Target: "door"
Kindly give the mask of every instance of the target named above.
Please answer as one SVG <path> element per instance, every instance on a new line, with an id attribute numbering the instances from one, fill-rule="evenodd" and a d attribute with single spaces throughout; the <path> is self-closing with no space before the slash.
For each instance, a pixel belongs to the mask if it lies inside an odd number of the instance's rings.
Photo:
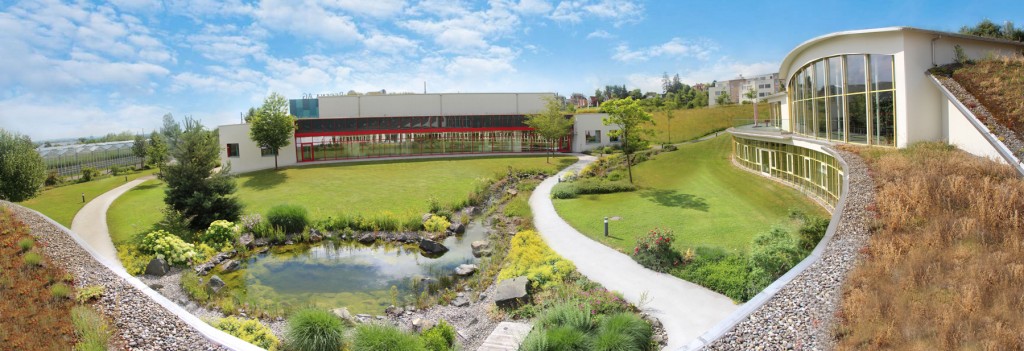
<path id="1" fill-rule="evenodd" d="M 772 160 L 774 153 L 769 150 L 765 149 L 758 149 L 759 156 L 759 160 L 761 172 L 767 175 L 770 175 Z"/>
<path id="2" fill-rule="evenodd" d="M 313 161 L 314 159 L 314 149 L 312 143 L 302 143 L 300 146 L 301 160 L 302 162 Z"/>

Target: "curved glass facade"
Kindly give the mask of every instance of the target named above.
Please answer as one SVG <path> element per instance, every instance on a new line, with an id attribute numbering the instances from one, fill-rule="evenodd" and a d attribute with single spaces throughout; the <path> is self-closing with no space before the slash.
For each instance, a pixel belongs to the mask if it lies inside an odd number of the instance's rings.
<path id="1" fill-rule="evenodd" d="M 792 145 L 744 138 L 733 135 L 733 154 L 739 164 L 751 170 L 783 181 L 822 201 L 832 211 L 837 204 L 844 191 L 843 185 L 844 173 L 841 165 L 833 156 L 829 154 Z"/>
<path id="2" fill-rule="evenodd" d="M 790 128 L 795 133 L 814 138 L 838 142 L 887 146 L 895 146 L 895 129 L 894 68 L 892 55 L 860 54 L 847 54 L 828 57 L 813 61 L 796 71 L 790 82 Z"/>

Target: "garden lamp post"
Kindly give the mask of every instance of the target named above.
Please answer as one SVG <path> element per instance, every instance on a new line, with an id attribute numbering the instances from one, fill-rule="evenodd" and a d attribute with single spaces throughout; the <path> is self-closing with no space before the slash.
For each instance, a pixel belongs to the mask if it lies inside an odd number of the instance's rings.
<path id="1" fill-rule="evenodd" d="M 607 216 L 605 217 L 604 218 L 604 236 L 607 237 L 609 236 L 609 220 Z"/>

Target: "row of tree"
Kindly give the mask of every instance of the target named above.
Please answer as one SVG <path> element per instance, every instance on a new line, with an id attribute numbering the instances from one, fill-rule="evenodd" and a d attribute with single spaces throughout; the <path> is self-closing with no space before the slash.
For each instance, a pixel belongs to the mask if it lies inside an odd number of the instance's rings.
<path id="1" fill-rule="evenodd" d="M 1024 29 L 1017 29 L 1012 21 L 1007 21 L 1002 25 L 997 24 L 988 19 L 984 19 L 975 26 L 962 26 L 959 33 L 965 34 L 1024 42 Z"/>

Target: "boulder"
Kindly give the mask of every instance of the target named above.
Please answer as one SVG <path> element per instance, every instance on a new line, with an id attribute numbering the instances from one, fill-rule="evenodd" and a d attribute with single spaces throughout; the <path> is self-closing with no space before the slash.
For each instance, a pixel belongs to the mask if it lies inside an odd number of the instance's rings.
<path id="1" fill-rule="evenodd" d="M 463 264 L 458 266 L 455 270 L 455 274 L 459 276 L 468 276 L 474 274 L 478 270 L 478 266 L 473 264 Z"/>
<path id="2" fill-rule="evenodd" d="M 228 273 L 233 272 L 239 269 L 241 265 L 240 266 L 240 262 L 237 260 L 232 259 L 225 261 L 220 265 L 222 272 L 223 273 Z"/>
<path id="3" fill-rule="evenodd" d="M 426 223 L 433 215 L 432 213 L 426 213 L 421 216 L 422 223 Z"/>
<path id="4" fill-rule="evenodd" d="M 469 306 L 470 302 L 467 296 L 457 296 L 451 303 L 452 306 L 459 307 L 464 307 Z"/>
<path id="5" fill-rule="evenodd" d="M 246 234 L 241 235 L 238 240 L 238 243 L 242 246 L 247 247 L 245 248 L 251 249 L 255 247 L 255 240 L 254 235 L 250 233 L 246 233 Z"/>
<path id="6" fill-rule="evenodd" d="M 366 233 L 358 237 L 357 241 L 364 244 L 370 244 L 376 241 L 376 237 L 371 233 Z"/>
<path id="7" fill-rule="evenodd" d="M 435 241 L 427 239 L 419 239 L 419 247 L 425 255 L 439 255 L 443 254 L 449 250 L 446 246 Z"/>
<path id="8" fill-rule="evenodd" d="M 461 234 L 465 233 L 465 227 L 462 223 L 458 222 L 454 222 L 456 223 L 451 223 L 448 229 L 451 233 Z"/>
<path id="9" fill-rule="evenodd" d="M 480 241 L 475 241 L 471 243 L 472 253 L 476 257 L 490 256 L 491 252 L 490 243 L 491 242 L 482 240 Z"/>
<path id="10" fill-rule="evenodd" d="M 159 276 L 163 276 L 169 273 L 170 266 L 164 259 L 160 258 L 153 258 L 149 263 L 146 268 L 145 273 L 147 275 Z"/>
<path id="11" fill-rule="evenodd" d="M 313 242 L 313 243 L 322 241 L 323 239 L 323 234 L 318 230 L 314 228 L 311 228 L 309 232 L 309 242 Z"/>
<path id="12" fill-rule="evenodd" d="M 513 188 L 510 188 L 505 191 L 510 195 L 514 196 L 518 194 L 518 192 L 517 190 Z"/>
<path id="13" fill-rule="evenodd" d="M 226 284 L 219 276 L 215 275 L 210 278 L 208 285 L 209 286 L 211 290 L 212 289 L 214 293 L 218 293 Z"/>
<path id="14" fill-rule="evenodd" d="M 269 242 L 266 238 L 258 238 L 253 241 L 253 245 L 259 247 L 266 246 L 270 243 Z"/>
<path id="15" fill-rule="evenodd" d="M 529 299 L 529 295 L 527 288 L 529 281 L 527 277 L 520 276 L 515 278 L 503 280 L 499 282 L 495 290 L 495 303 L 500 307 L 515 308 L 522 304 L 527 303 Z"/>
<path id="16" fill-rule="evenodd" d="M 417 332 L 421 332 L 432 328 L 436 323 L 428 319 L 422 318 L 415 318 L 412 322 L 413 329 Z"/>
<path id="17" fill-rule="evenodd" d="M 341 308 L 337 308 L 332 310 L 333 313 L 342 320 L 350 324 L 354 324 L 355 320 L 351 313 L 348 310 L 346 306 Z"/>

